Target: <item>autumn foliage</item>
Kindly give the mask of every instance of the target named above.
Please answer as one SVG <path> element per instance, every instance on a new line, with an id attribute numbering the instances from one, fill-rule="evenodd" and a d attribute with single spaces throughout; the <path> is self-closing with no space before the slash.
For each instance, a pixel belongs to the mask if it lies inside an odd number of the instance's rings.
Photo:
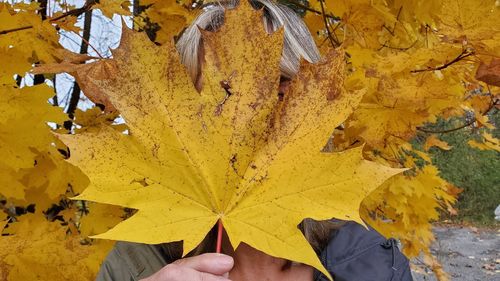
<path id="1" fill-rule="evenodd" d="M 226 10 L 224 26 L 215 32 L 202 32 L 205 49 L 202 90 L 197 92 L 175 49 L 174 40 L 202 9 L 200 2 L 143 0 L 132 15 L 129 1 L 87 1 L 83 7 L 67 7 L 63 1 L 39 1 L 60 7 L 61 12 L 43 14 L 39 3 L 0 4 L 0 205 L 4 209 L 0 214 L 0 280 L 91 280 L 115 240 L 155 243 L 183 240 L 185 254 L 196 246 L 219 219 L 223 223 L 235 248 L 242 241 L 271 255 L 309 264 L 324 269 L 296 226 L 303 218 L 326 219 L 333 217 L 368 223 L 385 235 L 400 238 L 405 254 L 411 258 L 423 252 L 442 279 L 447 278 L 430 256 L 428 248 L 433 239 L 430 223 L 439 218 L 439 209 L 451 213 L 459 190 L 441 178 L 428 153 L 429 148 L 454 149 L 438 137 L 445 132 L 432 127 L 437 120 L 468 115 L 467 122 L 451 131 L 473 126 L 484 128 L 481 141 L 470 141 L 471 147 L 500 151 L 500 142 L 487 131 L 494 128 L 487 115 L 497 109 L 500 83 L 500 7 L 492 0 L 400 0 L 282 1 L 302 14 L 321 51 L 323 59 L 317 64 L 304 63 L 282 99 L 277 96 L 280 77 L 279 62 L 283 45 L 282 30 L 269 35 L 262 29 L 261 13 L 244 2 L 236 9 Z M 135 31 L 124 27 L 119 47 L 107 58 L 71 53 L 58 43 L 61 30 L 79 33 L 77 17 L 94 9 L 100 9 L 106 18 L 116 14 L 132 18 Z M 62 72 L 73 74 L 84 94 L 99 106 L 66 114 L 62 108 L 53 105 L 54 90 L 51 75 Z M 416 137 L 427 139 L 421 151 L 409 143 Z M 34 74 L 42 83 L 26 83 Z M 230 89 L 221 87 L 221 81 L 226 81 Z M 115 122 L 119 116 L 126 124 Z"/>

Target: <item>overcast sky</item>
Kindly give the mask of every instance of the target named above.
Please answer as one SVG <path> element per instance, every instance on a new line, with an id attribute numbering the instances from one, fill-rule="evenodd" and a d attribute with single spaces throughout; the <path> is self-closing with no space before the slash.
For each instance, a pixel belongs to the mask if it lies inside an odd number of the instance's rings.
<path id="1" fill-rule="evenodd" d="M 111 57 L 110 49 L 116 48 L 119 44 L 121 32 L 121 17 L 116 15 L 112 19 L 106 18 L 98 9 L 93 9 L 92 16 L 91 33 L 89 43 L 93 46 L 88 48 L 89 55 L 94 56 L 98 56 L 94 50 L 94 48 L 104 57 Z M 69 98 L 73 85 L 74 78 L 67 74 L 58 74 L 56 78 L 56 89 L 60 105 L 66 107 L 69 100 Z M 79 52 L 81 43 L 81 37 L 72 32 L 60 32 L 60 43 L 66 48 L 75 52 Z M 79 109 L 86 109 L 93 106 L 91 102 L 83 97 L 83 99 L 79 104 Z M 81 7 L 85 1 L 82 0 L 67 0 L 67 4 L 72 4 L 77 7 Z M 77 26 L 83 28 L 84 18 L 82 14 L 78 19 Z M 127 24 L 131 25 L 131 19 L 124 17 Z"/>

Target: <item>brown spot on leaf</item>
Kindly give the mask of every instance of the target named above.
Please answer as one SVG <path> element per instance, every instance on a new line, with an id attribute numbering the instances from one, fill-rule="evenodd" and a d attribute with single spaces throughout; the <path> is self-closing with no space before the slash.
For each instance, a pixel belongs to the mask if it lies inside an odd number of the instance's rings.
<path id="1" fill-rule="evenodd" d="M 336 88 L 331 88 L 327 93 L 327 100 L 330 101 L 335 100 L 338 95 L 339 97 L 340 91 L 339 89 L 335 87 Z"/>

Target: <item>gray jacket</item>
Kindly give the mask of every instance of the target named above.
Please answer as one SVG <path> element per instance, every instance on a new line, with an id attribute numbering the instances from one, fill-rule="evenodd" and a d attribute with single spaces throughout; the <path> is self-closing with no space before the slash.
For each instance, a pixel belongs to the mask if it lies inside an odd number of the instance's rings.
<path id="1" fill-rule="evenodd" d="M 398 249 L 394 239 L 386 239 L 371 228 L 368 230 L 355 222 L 348 222 L 341 228 L 333 233 L 327 246 L 321 253 L 320 258 L 323 264 L 332 275 L 336 281 L 412 281 L 408 260 Z M 96 281 L 136 281 L 150 276 L 167 264 L 169 259 L 162 245 L 150 245 L 118 241 L 103 263 L 97 277 Z M 316 270 L 314 276 L 314 281 L 327 281 L 328 279 Z"/>

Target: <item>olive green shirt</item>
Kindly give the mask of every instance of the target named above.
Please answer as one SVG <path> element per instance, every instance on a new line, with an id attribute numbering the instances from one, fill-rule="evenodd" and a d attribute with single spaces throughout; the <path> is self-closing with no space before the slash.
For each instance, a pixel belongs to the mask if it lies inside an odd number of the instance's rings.
<path id="1" fill-rule="evenodd" d="M 168 263 L 164 252 L 165 248 L 161 245 L 150 245 L 127 242 L 116 242 L 115 246 L 111 251 L 101 266 L 100 270 L 96 278 L 96 281 L 136 281 L 150 276 L 159 270 Z"/>

